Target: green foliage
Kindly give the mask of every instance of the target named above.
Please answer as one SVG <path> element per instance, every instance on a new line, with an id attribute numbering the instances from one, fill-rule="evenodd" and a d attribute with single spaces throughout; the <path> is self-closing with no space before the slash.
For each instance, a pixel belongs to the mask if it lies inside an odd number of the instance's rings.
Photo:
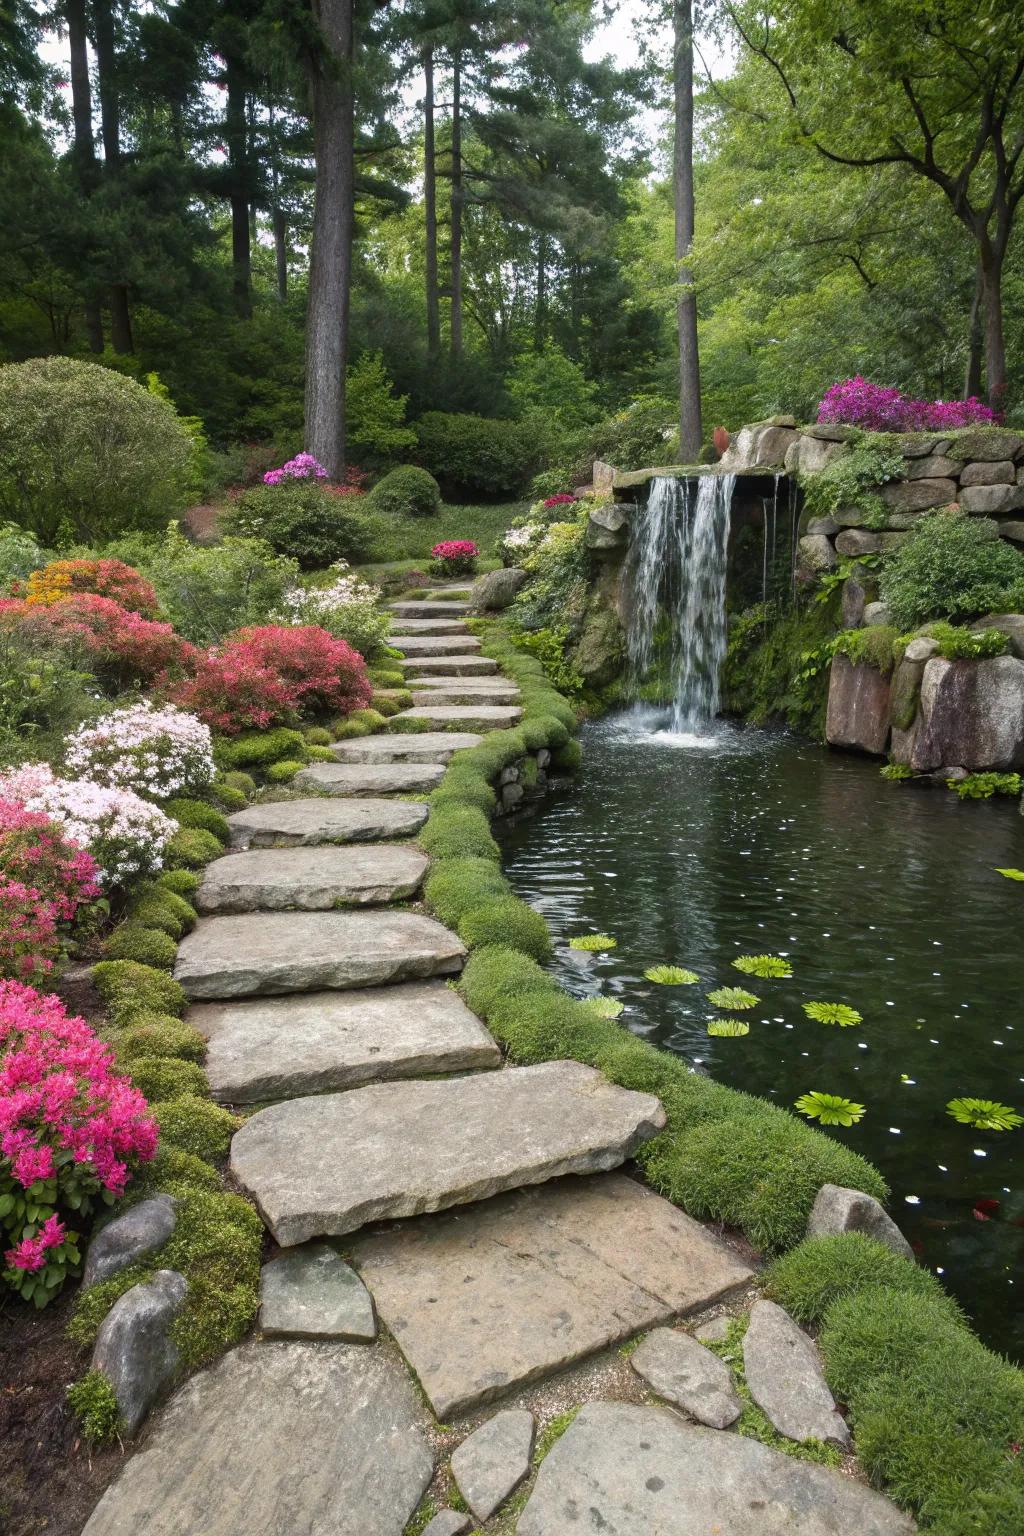
<path id="1" fill-rule="evenodd" d="M 736 958 L 732 963 L 733 967 L 743 973 L 763 978 L 788 978 L 792 976 L 792 967 L 789 961 L 779 956 L 767 955 L 744 955 Z"/>
<path id="2" fill-rule="evenodd" d="M 755 1007 L 760 1001 L 758 996 L 742 988 L 730 987 L 722 987 L 708 993 L 708 1000 L 713 1006 L 721 1008 L 745 1010 Z"/>
<path id="3" fill-rule="evenodd" d="M 424 889 L 426 901 L 444 925 L 455 928 L 463 917 L 490 902 L 509 893 L 509 885 L 497 866 L 489 858 L 475 857 L 455 857 L 438 862 L 428 876 Z"/>
<path id="4" fill-rule="evenodd" d="M 158 530 L 184 508 L 193 468 L 193 442 L 186 427 L 168 402 L 108 368 L 54 355 L 0 368 L 0 516 L 13 516 L 47 545 L 68 534 L 95 545 L 130 530 Z"/>
<path id="5" fill-rule="evenodd" d="M 586 542 L 587 513 L 584 507 L 566 509 L 565 521 L 550 523 L 544 536 L 523 559 L 522 564 L 528 575 L 528 581 L 517 595 L 509 611 L 511 620 L 525 631 L 550 630 L 557 637 L 582 621 L 588 597 L 592 561 Z M 555 659 L 550 642 L 537 647 L 540 661 Z"/>
<path id="6" fill-rule="evenodd" d="M 568 625 L 557 625 L 532 631 L 520 630 L 515 635 L 515 641 L 518 646 L 541 661 L 545 674 L 555 689 L 569 696 L 578 695 L 584 688 L 584 679 L 573 663 L 569 654 L 571 639 Z"/>
<path id="7" fill-rule="evenodd" d="M 895 662 L 895 648 L 898 637 L 895 628 L 884 625 L 878 625 L 843 631 L 834 639 L 833 653 L 845 655 L 854 665 L 868 665 L 885 676 L 891 675 Z"/>
<path id="8" fill-rule="evenodd" d="M 583 1000 L 582 1005 L 601 1019 L 612 1020 L 620 1016 L 624 1010 L 624 1004 L 614 998 L 603 996 L 595 996 Z"/>
<path id="9" fill-rule="evenodd" d="M 479 857 L 498 864 L 500 860 L 500 851 L 491 833 L 488 819 L 485 813 L 476 807 L 447 805 L 437 807 L 418 837 L 420 844 L 426 852 L 438 859 Z"/>
<path id="10" fill-rule="evenodd" d="M 205 1073 L 199 1065 L 191 1061 L 160 1055 L 148 1056 L 141 1055 L 131 1058 L 130 1073 L 137 1088 L 152 1102 L 163 1102 L 190 1096 L 208 1095 L 209 1087 Z"/>
<path id="11" fill-rule="evenodd" d="M 581 1405 L 577 1405 L 553 1417 L 543 1425 L 537 1436 L 532 1455 L 532 1465 L 537 1468 L 543 1461 L 557 1442 L 569 1428 L 581 1410 Z"/>
<path id="12" fill-rule="evenodd" d="M 1006 654 L 1009 648 L 1009 637 L 999 629 L 972 630 L 966 627 L 955 626 L 945 621 L 936 621 L 926 626 L 924 633 L 938 643 L 940 656 L 946 660 L 985 659 Z M 905 645 L 913 636 L 902 636 L 901 644 Z"/>
<path id="13" fill-rule="evenodd" d="M 221 843 L 226 845 L 230 840 L 230 827 L 223 814 L 207 803 L 193 799 L 181 798 L 173 798 L 163 804 L 162 809 L 183 828 L 200 828 L 209 832 Z"/>
<path id="14" fill-rule="evenodd" d="M 183 898 L 189 897 L 197 891 L 201 882 L 201 877 L 193 872 L 184 870 L 163 871 L 156 879 L 156 885 Z"/>
<path id="15" fill-rule="evenodd" d="M 883 766 L 879 771 L 881 776 L 889 782 L 900 782 L 914 778 L 914 772 L 907 764 L 899 762 L 891 762 Z"/>
<path id="16" fill-rule="evenodd" d="M 749 1023 L 741 1020 L 729 1018 L 711 1020 L 707 1023 L 706 1030 L 707 1035 L 711 1037 L 743 1037 L 749 1034 Z"/>
<path id="17" fill-rule="evenodd" d="M 569 939 L 569 947 L 575 950 L 589 952 L 603 952 L 616 948 L 617 940 L 613 937 L 606 934 L 587 934 L 573 937 Z"/>
<path id="18" fill-rule="evenodd" d="M 968 1097 L 962 1097 L 951 1100 L 947 1105 L 947 1114 L 959 1123 L 981 1130 L 1000 1131 L 1015 1129 L 1024 1123 L 1024 1118 L 1010 1106 L 991 1100 Z"/>
<path id="19" fill-rule="evenodd" d="M 133 924 L 153 929 L 159 929 L 174 940 L 178 940 L 194 926 L 197 914 L 190 904 L 165 886 L 154 883 L 145 882 L 141 887 L 137 887 L 129 904 L 126 915 Z M 115 956 L 115 958 L 134 958 L 129 956 Z"/>
<path id="20" fill-rule="evenodd" d="M 941 510 L 918 518 L 909 535 L 882 567 L 879 592 L 900 629 L 907 630 L 935 618 L 971 618 L 990 611 L 1010 611 L 1024 607 L 1024 554 L 997 536 L 996 525 L 989 519 Z"/>
<path id="21" fill-rule="evenodd" d="M 277 727 L 269 730 L 244 732 L 235 737 L 218 739 L 215 746 L 215 755 L 219 765 L 227 769 L 250 768 L 262 768 L 285 757 L 297 758 L 305 756 L 305 743 L 301 732 L 285 727 Z"/>
<path id="22" fill-rule="evenodd" d="M 386 544 L 387 528 L 368 504 L 370 499 L 357 495 L 337 496 L 317 479 L 288 478 L 277 485 L 262 485 L 245 491 L 234 506 L 227 525 L 230 531 L 248 540 L 264 542 L 280 555 L 296 560 L 303 570 L 321 569 L 339 560 L 360 563 L 379 557 Z"/>
<path id="23" fill-rule="evenodd" d="M 249 774 L 238 771 L 230 771 L 217 774 L 212 787 L 212 793 L 217 798 L 225 789 L 234 794 L 241 795 L 246 802 L 256 793 L 256 782 Z"/>
<path id="24" fill-rule="evenodd" d="M 588 438 L 588 457 L 601 459 L 624 471 L 634 470 L 673 462 L 678 446 L 671 441 L 673 433 L 678 431 L 678 402 L 666 396 L 650 396 L 636 399 L 625 409 L 596 426 Z"/>
<path id="25" fill-rule="evenodd" d="M 471 949 L 490 944 L 500 943 L 540 960 L 548 959 L 552 950 L 546 922 L 542 916 L 518 898 L 510 894 L 494 897 L 466 912 L 459 921 L 457 930 L 461 939 Z"/>
<path id="26" fill-rule="evenodd" d="M 801 475 L 805 509 L 812 516 L 825 516 L 843 509 L 860 509 L 866 525 L 880 524 L 884 520 L 886 509 L 876 490 L 879 486 L 902 477 L 905 466 L 902 456 L 889 441 L 869 438 L 836 456 L 819 472 Z"/>
<path id="27" fill-rule="evenodd" d="M 382 352 L 366 352 L 348 368 L 346 390 L 346 435 L 348 445 L 365 459 L 367 454 L 379 459 L 387 459 L 402 454 L 416 442 L 416 433 L 404 423 L 408 396 L 395 394 L 392 379 L 384 363 Z"/>
<path id="28" fill-rule="evenodd" d="M 996 794 L 1014 797 L 1021 794 L 1024 781 L 1019 773 L 984 772 L 968 774 L 964 779 L 948 779 L 947 786 L 956 792 L 960 799 L 990 799 Z"/>
<path id="29" fill-rule="evenodd" d="M 163 1102 L 157 1101 L 150 1106 L 159 1126 L 161 1138 L 171 1145 L 211 1163 L 217 1163 L 227 1155 L 232 1135 L 240 1128 L 241 1121 L 227 1111 L 201 1097 L 185 1095 Z"/>
<path id="30" fill-rule="evenodd" d="M 7 624 L 0 626 L 0 763 L 23 761 L 28 750 L 34 756 L 59 759 L 66 736 L 97 711 L 99 687 L 83 658 L 71 644 L 45 644 L 24 627 Z"/>
<path id="31" fill-rule="evenodd" d="M 1024 882 L 1024 870 L 1017 869 L 1012 867 L 1000 868 L 996 867 L 996 872 L 1013 881 L 1020 881 Z"/>
<path id="32" fill-rule="evenodd" d="M 133 550 L 134 560 L 154 584 L 164 613 L 181 635 L 198 644 L 218 644 L 232 631 L 241 627 L 264 624 L 280 609 L 286 592 L 298 585 L 299 568 L 295 560 L 279 556 L 265 539 L 226 537 L 215 546 L 199 546 L 185 538 L 175 523 L 167 531 L 161 543 L 140 556 Z"/>
<path id="33" fill-rule="evenodd" d="M 176 941 L 168 933 L 157 928 L 147 928 L 136 922 L 126 922 L 117 928 L 105 944 L 105 954 L 109 960 L 132 961 L 147 966 L 169 970 L 173 967 L 177 949 Z"/>
<path id="34" fill-rule="evenodd" d="M 760 725 L 774 719 L 782 719 L 792 728 L 824 741 L 829 671 L 835 632 L 832 606 L 813 603 L 780 611 L 760 605 L 730 620 L 727 652 L 721 674 L 723 697 L 727 709 Z"/>
<path id="35" fill-rule="evenodd" d="M 849 1127 L 859 1122 L 864 1117 L 865 1107 L 845 1097 L 816 1091 L 802 1094 L 795 1102 L 795 1107 L 809 1118 L 816 1119 L 823 1125 L 836 1125 Z"/>
<path id="36" fill-rule="evenodd" d="M 392 470 L 379 481 L 370 494 L 370 500 L 375 510 L 385 515 L 405 517 L 430 517 L 437 513 L 441 504 L 440 488 L 434 476 L 426 470 L 414 465 L 405 465 Z"/>
<path id="37" fill-rule="evenodd" d="M 118 1438 L 123 1428 L 123 1421 L 114 1388 L 107 1377 L 99 1369 L 91 1369 L 80 1380 L 67 1387 L 68 1406 L 78 1422 L 83 1437 L 91 1446 L 100 1447 L 110 1444 Z"/>
<path id="38" fill-rule="evenodd" d="M 142 1014 L 162 1014 L 180 1017 L 184 1014 L 187 1002 L 183 988 L 167 974 L 131 960 L 104 960 L 91 967 L 90 977 L 115 1025 L 134 1024 Z"/>
<path id="39" fill-rule="evenodd" d="M 211 832 L 197 827 L 182 827 L 172 836 L 165 850 L 164 861 L 168 868 L 199 868 L 219 856 L 223 850 L 220 840 Z"/>
<path id="40" fill-rule="evenodd" d="M 816 1021 L 845 1028 L 857 1025 L 863 1022 L 863 1017 L 858 1011 L 847 1005 L 840 1003 L 812 1001 L 803 1003 L 803 1010 L 808 1017 Z"/>
<path id="41" fill-rule="evenodd" d="M 882 1285 L 892 1292 L 927 1298 L 954 1320 L 961 1316 L 958 1306 L 934 1275 L 880 1242 L 856 1232 L 808 1239 L 773 1261 L 761 1280 L 765 1294 L 783 1306 L 800 1324 L 820 1325 L 834 1300 Z"/>
<path id="42" fill-rule="evenodd" d="M 138 1058 L 164 1057 L 201 1064 L 205 1060 L 207 1045 L 205 1037 L 193 1026 L 168 1014 L 142 1012 L 135 1016 L 132 1022 L 122 1030 L 117 1039 L 117 1051 L 119 1058 L 129 1064 Z"/>
<path id="43" fill-rule="evenodd" d="M 565 432 L 577 432 L 593 419 L 596 387 L 587 377 L 582 367 L 553 342 L 547 341 L 543 348 L 522 354 L 517 359 L 507 380 L 507 389 L 521 417 L 535 424 L 542 441 L 549 436 L 553 425 Z"/>
<path id="44" fill-rule="evenodd" d="M 699 977 L 697 973 L 688 969 L 671 965 L 663 964 L 652 966 L 644 971 L 644 975 L 647 980 L 662 985 L 690 985 L 699 982 Z"/>
<path id="45" fill-rule="evenodd" d="M 338 741 L 363 737 L 372 734 L 371 727 L 365 722 L 349 718 L 335 722 L 332 726 L 331 731 L 333 740 Z"/>
<path id="46" fill-rule="evenodd" d="M 265 770 L 268 781 L 273 784 L 285 784 L 291 781 L 304 765 L 304 761 L 297 759 L 282 759 L 269 765 Z M 333 755 L 329 755 L 328 760 L 334 760 Z M 317 751 L 321 749 L 311 749 L 311 755 L 313 751 Z"/>
<path id="47" fill-rule="evenodd" d="M 424 414 L 413 424 L 417 438 L 416 461 L 443 484 L 471 494 L 490 496 L 518 492 L 525 483 L 536 462 L 537 450 L 536 434 L 529 424 L 511 420 L 433 411 Z"/>

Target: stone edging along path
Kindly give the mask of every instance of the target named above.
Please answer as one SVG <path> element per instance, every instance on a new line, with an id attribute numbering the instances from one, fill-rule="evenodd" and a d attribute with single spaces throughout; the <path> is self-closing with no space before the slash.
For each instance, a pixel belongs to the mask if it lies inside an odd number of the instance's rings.
<path id="1" fill-rule="evenodd" d="M 756 1300 L 742 1347 L 720 1310 L 750 1290 L 752 1257 L 619 1168 L 667 1125 L 659 1097 L 572 1058 L 506 1065 L 494 1036 L 449 983 L 475 948 L 476 982 L 507 953 L 502 939 L 543 956 L 544 924 L 507 892 L 487 818 L 511 807 L 555 765 L 572 766 L 571 712 L 531 665 L 507 659 L 500 704 L 488 704 L 484 677 L 456 705 L 413 706 L 409 716 L 471 729 L 337 742 L 335 764 L 315 764 L 295 780 L 317 786 L 317 797 L 249 807 L 230 818 L 233 850 L 209 866 L 199 892 L 200 922 L 181 944 L 175 974 L 193 1002 L 187 1019 L 207 1037 L 210 1088 L 223 1103 L 258 1105 L 235 1136 L 229 1166 L 283 1250 L 264 1267 L 260 1334 L 187 1383 L 161 1412 L 86 1526 L 90 1536 L 390 1536 L 470 1530 L 563 1536 L 582 1507 L 620 1536 L 753 1536 L 841 1536 L 899 1536 L 913 1522 L 858 1480 L 727 1431 L 745 1409 L 734 1384 L 741 1349 L 747 1388 L 778 1439 L 812 1442 L 835 1463 L 849 1447 L 849 1431 L 826 1385 L 814 1344 L 778 1305 Z M 393 637 L 411 667 L 480 651 L 454 603 L 400 606 L 411 639 Z M 162 1270 L 149 1282 L 143 1365 L 158 1388 L 168 1326 L 181 1302 L 182 1276 Z M 442 786 L 429 805 L 395 799 L 397 766 Z M 512 972 L 494 1020 L 529 1011 L 530 994 Z M 457 693 L 458 666 L 426 671 L 412 684 Z M 437 917 L 412 909 L 427 873 L 427 858 L 398 839 L 416 832 L 433 863 L 425 894 Z M 156 1246 L 141 1205 L 118 1220 L 139 1228 L 134 1241 Z M 631 1364 L 616 1348 L 653 1327 Z M 695 1338 L 678 1324 L 720 1309 Z M 821 1215 L 842 1231 L 842 1198 Z M 862 1195 L 879 1233 L 888 1219 Z"/>

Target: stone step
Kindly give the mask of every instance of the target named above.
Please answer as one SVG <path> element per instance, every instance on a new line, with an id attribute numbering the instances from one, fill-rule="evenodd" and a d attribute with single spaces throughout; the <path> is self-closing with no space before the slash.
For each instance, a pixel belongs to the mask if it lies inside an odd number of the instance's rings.
<path id="1" fill-rule="evenodd" d="M 209 1041 L 205 1068 L 214 1097 L 224 1103 L 244 1103 L 351 1089 L 372 1081 L 496 1068 L 501 1065 L 501 1052 L 483 1024 L 463 1003 L 456 992 L 439 980 L 341 992 L 317 992 L 245 1001 L 195 1004 L 187 1018 Z"/>
<path id="2" fill-rule="evenodd" d="M 488 680 L 470 680 L 468 684 L 462 680 L 426 679 L 409 683 L 413 693 L 413 712 L 424 706 L 430 707 L 449 704 L 488 705 L 509 705 L 520 698 L 520 690 L 514 684 Z"/>
<path id="3" fill-rule="evenodd" d="M 463 704 L 419 704 L 394 716 L 394 720 L 419 719 L 442 728 L 447 724 L 465 725 L 469 730 L 477 729 L 483 731 L 508 728 L 517 724 L 524 713 L 520 706 L 479 704 L 468 700 Z"/>
<path id="4" fill-rule="evenodd" d="M 433 1474 L 434 1459 L 420 1425 L 424 1414 L 402 1364 L 377 1346 L 328 1342 L 256 1341 L 243 1344 L 186 1383 L 158 1419 L 142 1453 L 132 1456 L 103 1496 L 85 1528 L 89 1536 L 285 1536 L 401 1536 Z"/>
<path id="5" fill-rule="evenodd" d="M 572 1061 L 559 1061 L 463 1078 L 385 1083 L 338 1094 L 289 1100 L 253 1114 L 233 1139 L 230 1166 L 241 1187 L 251 1195 L 276 1241 L 286 1247 L 317 1237 L 343 1235 L 373 1221 L 402 1217 L 485 1199 L 501 1191 L 575 1172 L 593 1172 L 616 1166 L 665 1125 L 665 1114 L 656 1098 L 615 1087 L 597 1071 Z"/>
<path id="6" fill-rule="evenodd" d="M 315 788 L 333 797 L 378 796 L 391 793 L 414 793 L 427 792 L 437 787 L 444 775 L 446 765 L 434 754 L 429 761 L 388 761 L 379 759 L 365 762 L 349 760 L 337 763 L 318 762 L 300 771 L 293 782 L 299 787 Z"/>
<path id="7" fill-rule="evenodd" d="M 499 670 L 496 659 L 470 654 L 446 656 L 430 656 L 420 653 L 401 658 L 399 664 L 408 671 L 415 671 L 417 675 L 436 674 L 446 677 L 461 676 L 483 676 L 496 674 Z"/>
<path id="8" fill-rule="evenodd" d="M 437 636 L 433 635 L 392 635 L 388 637 L 388 645 L 402 652 L 408 657 L 428 656 L 433 657 L 471 654 L 479 650 L 480 642 L 477 637 L 468 633 L 462 634 Z"/>
<path id="9" fill-rule="evenodd" d="M 443 1216 L 426 1216 L 380 1235 L 367 1236 L 353 1244 L 353 1256 L 378 1310 L 418 1377 L 438 1419 L 448 1420 L 644 1330 L 706 1307 L 751 1281 L 751 1267 L 706 1228 L 630 1177 L 612 1173 L 550 1183 Z"/>
<path id="10" fill-rule="evenodd" d="M 349 763 L 420 763 L 443 764 L 449 761 L 454 752 L 480 745 L 482 735 L 469 732 L 420 732 L 384 734 L 334 743 L 332 750 L 339 761 Z"/>
<path id="11" fill-rule="evenodd" d="M 389 611 L 402 618 L 445 616 L 464 616 L 470 613 L 472 605 L 468 600 L 464 601 L 447 599 L 427 600 L 402 600 L 389 605 Z"/>
<path id="12" fill-rule="evenodd" d="M 409 801 L 375 798 L 344 801 L 321 796 L 317 798 L 255 804 L 228 817 L 232 847 L 238 849 L 308 846 L 362 842 L 413 836 L 425 823 L 428 813 L 426 805 Z"/>
<path id="13" fill-rule="evenodd" d="M 328 911 L 344 907 L 374 905 L 407 899 L 417 892 L 430 862 L 423 852 L 407 845 L 362 844 L 351 846 L 319 846 L 295 848 L 266 848 L 228 854 L 207 865 L 195 899 L 198 910 L 204 914 L 279 911 Z"/>
<path id="14" fill-rule="evenodd" d="M 403 636 L 440 636 L 463 635 L 470 633 L 464 621 L 457 617 L 446 617 L 442 614 L 429 617 L 415 617 L 403 616 L 399 622 L 398 628 Z M 389 643 L 394 639 L 389 635 Z"/>
<path id="15" fill-rule="evenodd" d="M 191 999 L 213 999 L 371 986 L 459 972 L 466 954 L 461 942 L 439 923 L 418 913 L 384 910 L 369 912 L 267 913 L 203 918 L 180 945 L 173 973 Z"/>

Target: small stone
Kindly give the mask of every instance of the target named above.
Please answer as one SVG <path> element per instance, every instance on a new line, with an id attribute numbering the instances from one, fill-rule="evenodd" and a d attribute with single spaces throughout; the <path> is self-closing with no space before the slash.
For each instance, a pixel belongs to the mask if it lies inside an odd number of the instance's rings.
<path id="1" fill-rule="evenodd" d="M 232 848 L 239 849 L 308 846 L 372 841 L 413 836 L 427 820 L 427 805 L 390 799 L 372 798 L 346 800 L 318 797 L 314 799 L 273 802 L 253 805 L 228 817 Z"/>
<path id="2" fill-rule="evenodd" d="M 879 493 L 880 497 L 891 510 L 902 512 L 922 511 L 954 502 L 957 498 L 957 484 L 950 478 L 935 478 L 912 481 L 894 481 L 881 487 Z"/>
<path id="3" fill-rule="evenodd" d="M 513 566 L 484 574 L 475 581 L 471 590 L 471 600 L 474 611 L 478 612 L 503 610 L 508 608 L 527 579 L 527 573 L 524 569 Z"/>
<path id="4" fill-rule="evenodd" d="M 293 781 L 298 788 L 315 788 L 330 796 L 346 797 L 395 793 L 413 793 L 430 791 L 439 785 L 445 773 L 445 762 L 432 758 L 425 761 L 418 760 L 386 762 L 380 761 L 363 763 L 346 761 L 337 763 L 317 762 L 299 772 Z"/>
<path id="5" fill-rule="evenodd" d="M 851 1435 L 827 1386 L 816 1346 L 781 1307 L 770 1301 L 757 1300 L 751 1310 L 750 1321 L 743 1343 L 745 1377 L 750 1393 L 778 1431 L 791 1440 L 802 1441 L 813 1438 L 825 1442 L 834 1442 L 847 1449 Z"/>
<path id="6" fill-rule="evenodd" d="M 939 642 L 928 636 L 919 636 L 908 643 L 904 655 L 905 660 L 915 663 L 923 663 L 939 653 Z"/>
<path id="7" fill-rule="evenodd" d="M 479 1427 L 451 1454 L 452 1473 L 462 1495 L 478 1520 L 487 1520 L 525 1479 L 529 1473 L 535 1426 L 534 1416 L 527 1410 L 509 1410 L 499 1413 Z"/>
<path id="8" fill-rule="evenodd" d="M 86 1258 L 82 1280 L 83 1289 L 107 1280 L 147 1253 L 162 1247 L 174 1231 L 176 1202 L 169 1194 L 158 1194 L 135 1205 L 106 1224 L 91 1241 Z"/>
<path id="9" fill-rule="evenodd" d="M 331 1338 L 353 1343 L 373 1341 L 378 1332 L 372 1299 L 356 1272 L 327 1244 L 312 1244 L 287 1253 L 264 1266 L 261 1271 L 261 1302 L 259 1326 L 266 1337 Z"/>
<path id="10" fill-rule="evenodd" d="M 421 1536 L 461 1536 L 470 1529 L 471 1522 L 469 1516 L 464 1513 L 449 1509 L 445 1509 L 438 1512 L 430 1521 L 423 1531 Z"/>
<path id="11" fill-rule="evenodd" d="M 524 797 L 525 791 L 521 783 L 511 783 L 504 786 L 501 793 L 502 803 L 505 810 L 510 810 L 520 803 Z"/>
<path id="12" fill-rule="evenodd" d="M 913 1251 L 909 1243 L 878 1201 L 864 1192 L 831 1184 L 824 1184 L 818 1193 L 807 1226 L 807 1237 L 824 1237 L 855 1231 L 883 1243 L 897 1253 L 913 1262 Z"/>
<path id="13" fill-rule="evenodd" d="M 884 602 L 878 601 L 866 604 L 863 617 L 865 627 L 889 625 L 892 623 L 890 610 Z"/>
<path id="14" fill-rule="evenodd" d="M 668 1328 L 659 1328 L 650 1332 L 630 1358 L 631 1366 L 650 1386 L 655 1393 L 712 1428 L 725 1429 L 739 1417 L 743 1407 L 733 1387 L 732 1375 L 727 1365 L 691 1336 Z"/>
<path id="15" fill-rule="evenodd" d="M 1024 506 L 1024 486 L 997 484 L 967 486 L 960 494 L 960 503 L 965 512 L 989 516 L 1014 511 Z"/>
<path id="16" fill-rule="evenodd" d="M 539 769 L 544 769 L 548 767 L 551 761 L 551 754 L 550 750 L 546 748 L 541 748 L 536 754 L 536 760 Z"/>
<path id="17" fill-rule="evenodd" d="M 820 422 L 805 425 L 800 428 L 801 435 L 806 438 L 828 442 L 839 443 L 844 443 L 856 436 L 856 429 L 841 423 Z"/>
<path id="18" fill-rule="evenodd" d="M 135 1285 L 116 1301 L 100 1326 L 92 1357 L 92 1368 L 102 1371 L 111 1383 L 130 1436 L 135 1434 L 154 1401 L 175 1375 L 179 1361 L 178 1350 L 169 1337 L 170 1328 L 186 1298 L 187 1284 L 184 1277 L 174 1270 L 158 1270 L 149 1281 Z"/>
<path id="19" fill-rule="evenodd" d="M 704 1343 L 724 1342 L 727 1337 L 732 1319 L 728 1314 L 722 1314 L 697 1326 L 694 1330 L 694 1337 Z"/>
<path id="20" fill-rule="evenodd" d="M 1016 479 L 1015 466 L 1011 460 L 971 463 L 964 465 L 960 475 L 961 487 L 1002 484 L 1007 485 L 1015 483 Z"/>
<path id="21" fill-rule="evenodd" d="M 840 556 L 855 557 L 879 552 L 881 548 L 881 541 L 878 533 L 862 528 L 848 528 L 839 533 L 835 541 L 835 547 Z"/>

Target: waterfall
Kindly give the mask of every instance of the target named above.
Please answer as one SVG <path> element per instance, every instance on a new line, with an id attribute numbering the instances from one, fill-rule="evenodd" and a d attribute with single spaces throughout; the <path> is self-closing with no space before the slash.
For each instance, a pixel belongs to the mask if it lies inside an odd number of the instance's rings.
<path id="1" fill-rule="evenodd" d="M 725 586 L 730 514 L 735 474 L 708 474 L 692 480 L 672 477 L 654 477 L 646 506 L 635 524 L 630 559 L 632 596 L 628 641 L 630 665 L 635 688 L 643 681 L 653 662 L 660 613 L 668 613 L 667 651 L 672 690 L 672 730 L 683 734 L 704 727 L 716 716 L 719 703 L 719 673 L 726 646 Z"/>

